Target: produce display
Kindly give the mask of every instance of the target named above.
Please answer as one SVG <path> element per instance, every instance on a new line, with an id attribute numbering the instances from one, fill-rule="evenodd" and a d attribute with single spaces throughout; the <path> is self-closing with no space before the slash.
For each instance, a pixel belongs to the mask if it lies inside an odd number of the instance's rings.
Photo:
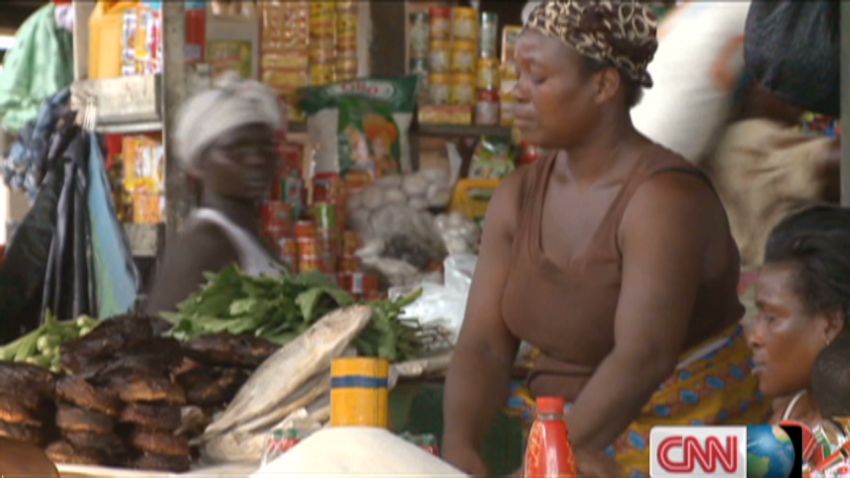
<path id="1" fill-rule="evenodd" d="M 50 369 L 53 373 L 62 371 L 61 356 L 61 346 L 66 342 L 77 339 L 89 333 L 100 322 L 95 319 L 84 316 L 72 321 L 58 321 L 52 314 L 48 314 L 44 324 L 35 330 L 0 348 L 0 361 L 24 362 L 29 364 L 38 365 Z"/>
<path id="2" fill-rule="evenodd" d="M 178 306 L 178 313 L 164 315 L 175 324 L 171 334 L 180 340 L 194 339 L 212 334 L 226 333 L 235 335 L 249 334 L 279 345 L 284 345 L 301 336 L 320 318 L 329 312 L 356 303 L 350 295 L 319 273 L 305 274 L 293 277 L 269 278 L 255 278 L 244 275 L 235 267 L 230 267 L 217 274 L 208 275 L 209 281 L 200 292 Z M 363 355 L 384 357 L 394 362 L 413 357 L 423 349 L 429 331 L 420 329 L 417 321 L 405 319 L 401 316 L 402 308 L 417 296 L 413 295 L 396 301 L 379 301 L 372 304 L 376 315 L 356 341 L 357 350 Z"/>

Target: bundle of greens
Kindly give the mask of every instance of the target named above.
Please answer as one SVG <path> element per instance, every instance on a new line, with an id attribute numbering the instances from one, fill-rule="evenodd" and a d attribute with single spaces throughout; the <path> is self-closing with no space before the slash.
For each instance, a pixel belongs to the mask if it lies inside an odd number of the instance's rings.
<path id="1" fill-rule="evenodd" d="M 54 372 L 58 372 L 62 369 L 61 364 L 61 345 L 70 341 L 86 335 L 101 322 L 97 320 L 86 316 L 82 316 L 75 320 L 61 321 L 57 320 L 52 314 L 48 313 L 44 324 L 31 332 L 5 345 L 0 348 L 0 361 L 6 361 L 23 362 L 38 365 L 49 369 Z"/>
<path id="2" fill-rule="evenodd" d="M 174 324 L 171 335 L 181 341 L 200 336 L 219 333 L 254 335 L 283 346 L 304 332 L 321 317 L 332 310 L 354 304 L 355 300 L 346 292 L 331 282 L 329 278 L 319 273 L 312 273 L 274 278 L 246 276 L 235 265 L 215 274 L 207 274 L 207 284 L 197 293 L 179 305 L 177 313 L 162 315 Z M 403 308 L 418 297 L 419 292 L 395 301 L 381 301 L 370 303 L 375 313 L 369 325 L 356 341 L 358 353 L 368 356 L 379 356 L 392 361 L 400 361 L 414 356 L 422 350 L 421 331 L 417 320 L 401 318 Z"/>

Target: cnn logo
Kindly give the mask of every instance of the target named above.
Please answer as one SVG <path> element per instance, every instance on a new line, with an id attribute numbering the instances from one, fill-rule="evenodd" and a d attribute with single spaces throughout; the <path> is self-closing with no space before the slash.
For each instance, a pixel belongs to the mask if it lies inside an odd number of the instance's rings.
<path id="1" fill-rule="evenodd" d="M 747 469 L 747 436 L 746 427 L 658 427 L 651 430 L 650 438 L 650 475 L 654 478 L 687 477 L 745 478 Z"/>

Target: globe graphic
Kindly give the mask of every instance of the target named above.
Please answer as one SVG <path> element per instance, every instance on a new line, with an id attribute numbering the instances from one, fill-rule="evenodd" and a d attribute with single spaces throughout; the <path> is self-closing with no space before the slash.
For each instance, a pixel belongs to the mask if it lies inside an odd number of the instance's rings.
<path id="1" fill-rule="evenodd" d="M 762 425 L 764 426 L 747 426 L 747 478 L 788 478 L 793 468 L 795 460 L 795 453 L 794 446 L 790 438 L 784 430 L 778 426 Z"/>

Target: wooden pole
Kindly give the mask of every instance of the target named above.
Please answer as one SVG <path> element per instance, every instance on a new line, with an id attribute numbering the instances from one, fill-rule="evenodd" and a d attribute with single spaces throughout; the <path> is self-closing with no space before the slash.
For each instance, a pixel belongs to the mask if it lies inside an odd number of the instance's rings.
<path id="1" fill-rule="evenodd" d="M 840 56 L 841 66 L 840 70 L 841 106 L 841 127 L 842 131 L 840 175 L 841 179 L 841 204 L 846 207 L 850 206 L 850 139 L 845 135 L 850 134 L 850 2 L 842 1 L 840 5 L 840 39 L 841 45 Z"/>

